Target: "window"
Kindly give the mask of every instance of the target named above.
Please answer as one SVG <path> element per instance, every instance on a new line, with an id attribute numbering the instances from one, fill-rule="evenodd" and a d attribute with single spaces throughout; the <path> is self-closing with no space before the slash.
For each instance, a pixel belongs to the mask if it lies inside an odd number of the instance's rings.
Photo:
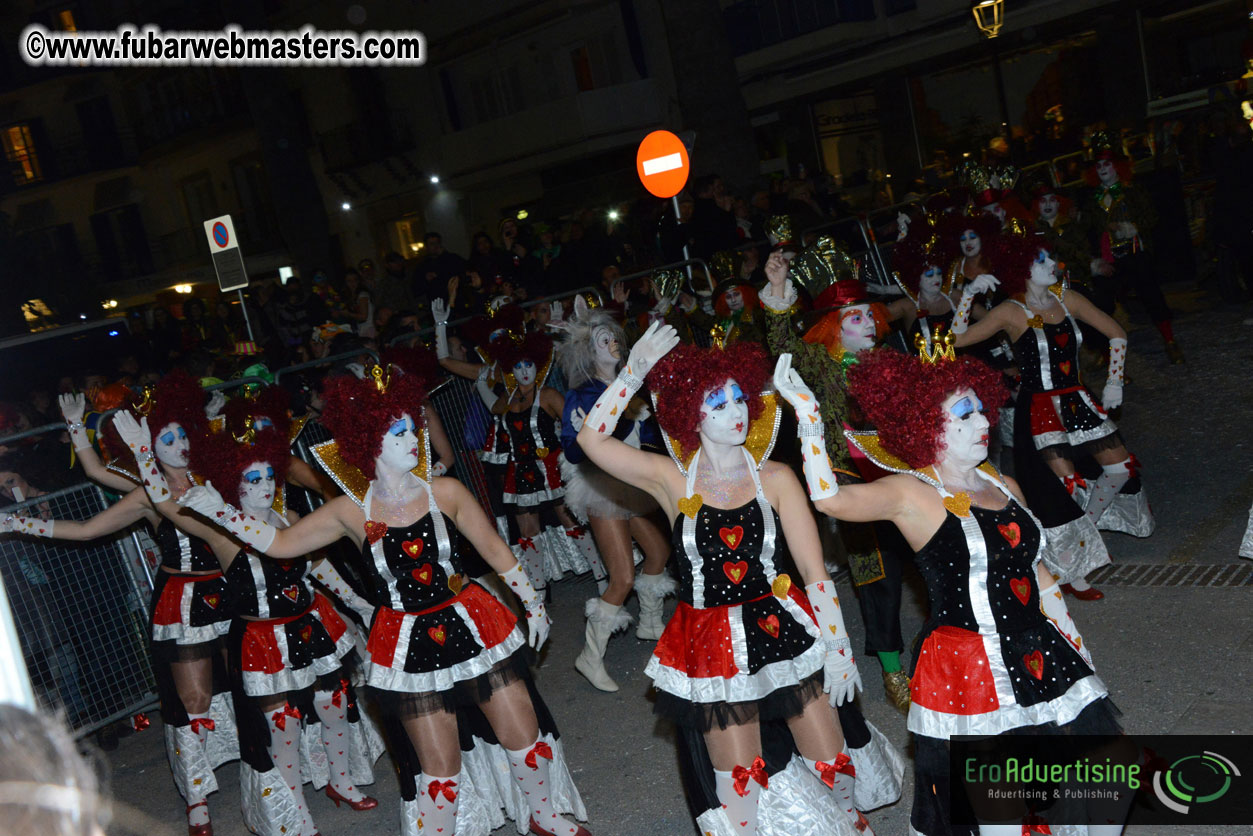
<path id="1" fill-rule="evenodd" d="M 194 231 L 199 230 L 204 221 L 222 214 L 219 209 L 210 175 L 206 170 L 182 181 L 181 188 L 190 225 Z"/>
<path id="2" fill-rule="evenodd" d="M 108 280 L 114 281 L 146 275 L 154 272 L 149 244 L 138 206 L 131 204 L 91 215 L 91 225 L 104 274 Z"/>
<path id="3" fill-rule="evenodd" d="M 18 124 L 4 127 L 2 137 L 5 155 L 9 165 L 14 184 L 20 186 L 41 181 L 44 175 L 35 150 L 31 125 L 27 124 Z"/>

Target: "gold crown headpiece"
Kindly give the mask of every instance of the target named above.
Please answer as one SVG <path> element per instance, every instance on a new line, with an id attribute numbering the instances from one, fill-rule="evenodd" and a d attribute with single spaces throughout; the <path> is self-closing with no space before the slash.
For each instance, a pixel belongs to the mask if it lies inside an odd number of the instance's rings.
<path id="1" fill-rule="evenodd" d="M 151 411 L 154 404 L 153 393 L 154 387 L 151 385 L 144 385 L 142 397 L 140 401 L 135 407 L 135 411 L 142 417 L 146 417 Z"/>
<path id="2" fill-rule="evenodd" d="M 950 361 L 956 361 L 955 346 L 955 337 L 951 331 L 942 333 L 938 327 L 930 335 L 930 339 L 926 333 L 920 333 L 915 336 L 914 344 L 918 351 L 921 363 L 936 364 L 941 360 Z"/>
<path id="3" fill-rule="evenodd" d="M 381 365 L 377 365 L 372 366 L 368 374 L 372 378 L 378 392 L 385 393 L 390 383 L 390 375 L 389 370 L 384 369 Z"/>
<path id="4" fill-rule="evenodd" d="M 255 444 L 256 436 L 255 420 L 253 414 L 246 415 L 244 432 L 240 435 L 231 434 L 235 441 L 239 443 L 251 445 Z"/>
<path id="5" fill-rule="evenodd" d="M 729 328 L 725 328 L 722 324 L 717 324 L 712 327 L 710 331 L 711 341 L 711 346 L 723 352 L 732 338 L 737 326 L 733 324 Z"/>

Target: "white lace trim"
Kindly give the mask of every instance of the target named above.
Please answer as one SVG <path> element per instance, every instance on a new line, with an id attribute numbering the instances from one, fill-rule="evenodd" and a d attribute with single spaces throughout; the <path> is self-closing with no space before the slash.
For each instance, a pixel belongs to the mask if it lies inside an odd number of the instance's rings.
<path id="1" fill-rule="evenodd" d="M 784 295 L 782 299 L 774 295 L 772 285 L 768 284 L 759 292 L 758 298 L 762 305 L 776 313 L 785 313 L 797 302 L 798 295 L 792 281 L 787 279 L 785 285 Z"/>

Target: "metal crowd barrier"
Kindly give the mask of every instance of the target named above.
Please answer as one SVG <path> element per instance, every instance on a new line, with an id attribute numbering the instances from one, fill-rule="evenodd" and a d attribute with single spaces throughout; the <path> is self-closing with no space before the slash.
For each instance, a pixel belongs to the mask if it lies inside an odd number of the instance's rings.
<path id="1" fill-rule="evenodd" d="M 591 294 L 595 296 L 598 303 L 603 305 L 604 301 L 601 288 L 594 286 L 585 286 L 569 291 L 540 297 L 520 303 L 520 308 L 527 309 L 574 297 L 583 294 Z M 419 339 L 425 342 L 434 336 L 435 329 L 432 325 L 428 327 L 398 335 L 390 340 L 388 345 L 398 345 L 404 343 L 410 343 Z M 454 329 L 475 319 L 477 315 L 450 320 L 447 325 L 450 329 Z"/>
<path id="2" fill-rule="evenodd" d="M 132 531 L 84 543 L 15 536 L 0 537 L 0 569 L 24 659 L 38 705 L 46 711 L 63 711 L 77 737 L 156 704 L 155 684 L 148 656 L 148 611 L 151 588 L 150 568 Z M 0 510 L 0 514 L 18 514 L 85 521 L 108 507 L 104 491 L 91 483 L 82 484 L 28 499 Z M 7 436 L 0 444 L 17 440 Z"/>

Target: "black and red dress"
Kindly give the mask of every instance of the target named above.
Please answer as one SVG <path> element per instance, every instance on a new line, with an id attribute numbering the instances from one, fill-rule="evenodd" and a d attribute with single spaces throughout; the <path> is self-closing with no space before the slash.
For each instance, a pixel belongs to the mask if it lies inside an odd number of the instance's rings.
<path id="1" fill-rule="evenodd" d="M 755 487 L 755 497 L 738 508 L 722 509 L 701 503 L 676 517 L 672 533 L 680 600 L 645 670 L 658 692 L 656 711 L 678 724 L 680 757 L 700 832 L 721 836 L 737 833 L 719 803 L 703 734 L 712 728 L 760 721 L 764 767 L 769 777 L 759 803 L 759 827 L 771 832 L 815 836 L 856 832 L 829 793 L 801 761 L 785 720 L 799 715 L 812 699 L 823 698 L 825 647 L 804 590 L 779 569 L 791 561 L 780 533 L 780 518 L 763 494 L 755 460 L 744 450 Z M 838 709 L 857 776 L 853 800 L 860 810 L 870 810 L 898 799 L 904 766 L 895 750 L 850 702 Z M 687 496 L 693 498 L 699 451 L 687 467 Z"/>
<path id="2" fill-rule="evenodd" d="M 931 618 L 924 626 L 914 661 L 907 726 L 917 739 L 915 798 L 911 822 L 914 831 L 925 836 L 969 832 L 951 825 L 947 742 L 953 735 L 1048 734 L 1116 734 L 1120 732 L 1106 687 L 1074 645 L 1041 610 L 1036 573 L 1043 543 L 1040 526 L 1030 512 L 1016 501 L 993 467 L 985 463 L 977 472 L 1006 496 L 1006 505 L 998 509 L 978 507 L 951 495 L 931 472 L 911 472 L 945 498 L 948 511 L 940 527 L 914 558 L 927 585 Z"/>

